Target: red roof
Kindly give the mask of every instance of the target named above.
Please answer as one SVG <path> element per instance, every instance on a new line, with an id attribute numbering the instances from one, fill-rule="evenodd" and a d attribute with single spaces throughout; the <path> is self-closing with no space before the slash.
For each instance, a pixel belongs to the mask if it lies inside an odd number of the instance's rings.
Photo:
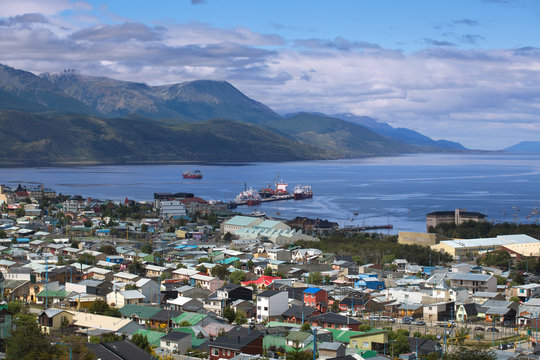
<path id="1" fill-rule="evenodd" d="M 241 284 L 245 286 L 246 285 L 256 284 L 257 285 L 263 284 L 265 286 L 269 286 L 274 280 L 281 279 L 281 277 L 277 277 L 267 276 L 264 275 L 262 276 L 256 280 L 248 281 L 242 281 Z"/>

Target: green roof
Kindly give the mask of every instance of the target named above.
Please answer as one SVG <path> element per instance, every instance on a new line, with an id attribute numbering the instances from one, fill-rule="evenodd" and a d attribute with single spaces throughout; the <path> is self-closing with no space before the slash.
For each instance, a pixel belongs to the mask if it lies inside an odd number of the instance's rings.
<path id="1" fill-rule="evenodd" d="M 130 317 L 134 315 L 141 319 L 149 319 L 156 314 L 162 310 L 156 307 L 127 304 L 119 310 L 123 317 Z"/>
<path id="2" fill-rule="evenodd" d="M 192 338 L 195 338 L 195 333 L 192 327 L 178 327 L 171 329 L 174 331 L 187 333 L 191 334 Z"/>
<path id="3" fill-rule="evenodd" d="M 235 216 L 232 218 L 225 222 L 228 225 L 244 226 L 248 226 L 255 220 L 257 220 L 257 218 L 245 216 Z"/>
<path id="4" fill-rule="evenodd" d="M 205 339 L 200 339 L 193 337 L 192 340 L 192 348 L 197 348 L 207 340 Z"/>
<path id="5" fill-rule="evenodd" d="M 148 341 L 151 346 L 154 346 L 159 347 L 160 345 L 160 338 L 166 335 L 166 333 L 155 331 L 140 329 L 133 334 L 140 334 L 147 337 Z"/>
<path id="6" fill-rule="evenodd" d="M 155 259 L 153 255 L 147 255 L 143 257 L 143 260 L 149 262 L 154 262 L 154 258 Z"/>
<path id="7" fill-rule="evenodd" d="M 46 290 L 48 291 L 42 290 L 41 292 L 37 294 L 37 297 L 46 297 L 44 296 L 50 297 L 65 298 L 70 292 L 59 290 Z"/>
<path id="8" fill-rule="evenodd" d="M 269 349 L 271 346 L 280 347 L 281 347 L 285 349 L 285 351 L 290 351 L 295 349 L 291 346 L 286 345 L 287 339 L 284 337 L 276 335 L 267 335 L 263 337 L 263 348 Z M 313 342 L 310 342 L 307 346 L 302 349 L 313 349 Z"/>
<path id="9" fill-rule="evenodd" d="M 364 334 L 364 332 L 336 329 L 327 329 L 333 333 L 333 337 L 334 341 L 340 341 L 338 342 L 348 343 L 350 342 L 350 338 L 356 336 Z"/>
<path id="10" fill-rule="evenodd" d="M 185 321 L 189 322 L 191 326 L 198 324 L 198 323 L 204 319 L 204 318 L 208 315 L 189 312 L 185 312 L 175 318 L 173 318 L 173 322 L 177 324 L 179 324 Z"/>
<path id="11" fill-rule="evenodd" d="M 291 331 L 286 337 L 287 340 L 303 342 L 304 341 L 311 335 L 310 333 L 302 331 Z"/>

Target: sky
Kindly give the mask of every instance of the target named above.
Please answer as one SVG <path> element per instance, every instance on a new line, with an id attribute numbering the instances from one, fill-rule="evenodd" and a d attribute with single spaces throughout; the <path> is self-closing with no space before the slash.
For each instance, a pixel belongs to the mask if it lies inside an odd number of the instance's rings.
<path id="1" fill-rule="evenodd" d="M 472 149 L 500 149 L 525 140 L 540 141 L 540 0 L 173 0 L 99 0 L 81 1 L 59 0 L 0 0 L 0 63 L 36 73 L 57 72 L 69 68 L 86 75 L 102 76 L 157 85 L 200 79 L 228 81 L 248 96 L 265 104 L 280 114 L 307 111 L 331 114 L 346 113 L 370 117 L 393 126 L 410 128 L 433 138 L 457 141 Z"/>

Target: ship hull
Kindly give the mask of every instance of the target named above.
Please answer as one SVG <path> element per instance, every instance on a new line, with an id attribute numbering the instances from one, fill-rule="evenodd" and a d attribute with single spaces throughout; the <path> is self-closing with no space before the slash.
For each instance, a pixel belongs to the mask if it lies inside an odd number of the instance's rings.
<path id="1" fill-rule="evenodd" d="M 297 193 L 294 194 L 294 199 L 296 200 L 300 200 L 312 198 L 313 196 L 313 194 Z"/>
<path id="2" fill-rule="evenodd" d="M 201 179 L 204 177 L 201 175 L 183 175 L 183 178 L 186 179 Z"/>

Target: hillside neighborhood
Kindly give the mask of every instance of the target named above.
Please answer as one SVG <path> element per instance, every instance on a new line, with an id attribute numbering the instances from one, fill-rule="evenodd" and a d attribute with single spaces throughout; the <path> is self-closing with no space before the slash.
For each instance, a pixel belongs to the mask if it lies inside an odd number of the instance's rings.
<path id="1" fill-rule="evenodd" d="M 0 186 L 0 268 L 1 276 L 0 335 L 2 352 L 13 350 L 25 327 L 38 329 L 41 336 L 51 340 L 42 346 L 54 346 L 54 358 L 139 359 L 312 359 L 438 359 L 466 344 L 493 349 L 498 359 L 538 358 L 538 317 L 540 313 L 540 241 L 531 235 L 510 233 L 478 238 L 451 238 L 433 232 L 440 223 L 485 222 L 483 214 L 460 210 L 427 214 L 425 233 L 400 232 L 392 241 L 397 245 L 429 252 L 429 259 L 425 264 L 387 254 L 376 256 L 372 253 L 350 254 L 335 246 L 335 251 L 320 250 L 319 241 L 328 236 L 347 236 L 337 224 L 319 219 L 286 220 L 241 215 L 225 203 L 209 201 L 190 193 L 155 193 L 153 201 L 110 201 L 60 194 L 44 185 L 19 185 L 15 187 Z"/>

